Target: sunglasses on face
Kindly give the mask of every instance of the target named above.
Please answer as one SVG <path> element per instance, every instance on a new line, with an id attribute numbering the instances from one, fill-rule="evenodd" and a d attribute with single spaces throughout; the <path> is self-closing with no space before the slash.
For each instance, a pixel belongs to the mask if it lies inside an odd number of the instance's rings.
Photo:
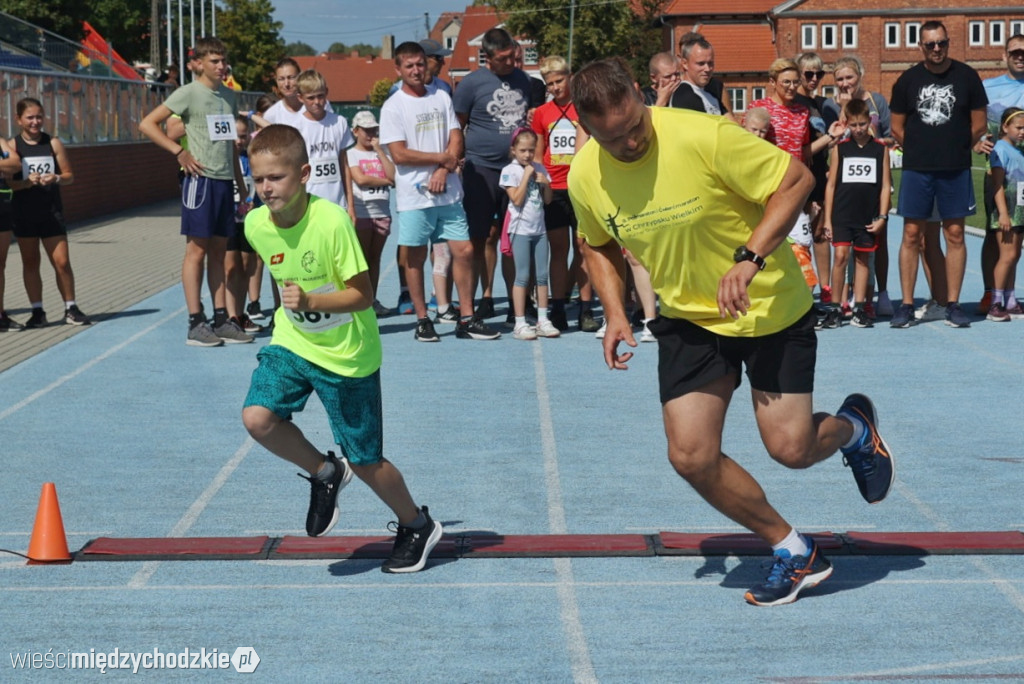
<path id="1" fill-rule="evenodd" d="M 1011 59 L 1020 60 L 1024 60 L 1024 49 L 1017 49 L 1009 52 L 1008 55 Z"/>
<path id="2" fill-rule="evenodd" d="M 819 80 L 824 77 L 826 72 L 823 70 L 816 71 L 804 71 L 803 75 L 806 80 Z"/>
<path id="3" fill-rule="evenodd" d="M 944 39 L 937 41 L 932 41 L 921 43 L 922 47 L 930 51 L 939 48 L 944 48 L 948 47 L 949 43 L 949 39 Z"/>

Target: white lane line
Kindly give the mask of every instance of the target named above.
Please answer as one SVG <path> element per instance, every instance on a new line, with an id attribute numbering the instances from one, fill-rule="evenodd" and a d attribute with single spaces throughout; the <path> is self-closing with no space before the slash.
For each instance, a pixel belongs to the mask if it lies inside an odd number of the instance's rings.
<path id="1" fill-rule="evenodd" d="M 243 443 L 228 462 L 224 465 L 206 488 L 192 504 L 166 537 L 170 538 L 183 536 L 195 523 L 213 498 L 219 491 L 253 448 L 255 442 L 251 437 L 247 437 Z M 127 586 L 134 589 L 143 588 L 156 571 L 163 561 L 146 561 L 131 579 Z"/>
<path id="2" fill-rule="evenodd" d="M 4 419 L 88 370 L 136 341 L 173 318 L 180 317 L 186 308 L 182 307 L 102 353 L 73 371 L 61 377 L 17 403 L 0 412 L 0 420 Z"/>
<path id="3" fill-rule="evenodd" d="M 967 559 L 972 565 L 989 578 L 997 589 L 1005 596 L 1007 600 L 1021 612 L 1024 613 L 1024 593 L 1011 582 L 999 577 L 989 564 L 980 558 L 972 556 Z M 898 483 L 898 491 L 910 501 L 915 508 L 935 525 L 938 531 L 943 532 L 955 531 L 953 526 L 935 510 L 918 497 L 905 485 Z"/>
<path id="4" fill-rule="evenodd" d="M 551 581 L 459 582 L 391 583 L 387 582 L 351 583 L 342 582 L 210 584 L 150 584 L 137 588 L 142 591 L 178 591 L 187 592 L 202 591 L 303 590 L 315 591 L 336 590 L 348 592 L 359 590 L 375 590 L 388 591 L 406 589 L 419 591 L 426 588 L 479 590 L 486 589 L 523 588 L 556 589 L 563 582 L 558 579 Z M 575 587 L 590 589 L 661 588 L 721 587 L 721 576 L 702 579 L 658 581 L 576 581 Z M 883 579 L 871 582 L 872 586 L 925 587 L 994 586 L 1001 582 L 1024 583 L 1024 579 L 1013 580 L 969 579 Z M 63 585 L 0 586 L 0 595 L 5 593 L 102 591 L 123 592 L 126 585 Z M 845 580 L 832 577 L 828 581 L 828 586 L 860 588 L 864 586 L 863 579 L 853 578 Z M 35 568 L 19 560 L 18 569 Z M 274 561 L 275 564 L 286 562 L 293 567 L 301 562 L 297 561 Z M 232 561 L 211 561 L 221 565 Z M 188 563 L 193 561 L 168 561 Z M 550 559 L 535 559 L 542 562 Z M 322 560 L 315 563 L 323 566 Z M 92 561 L 84 565 L 93 565 Z"/>
<path id="5" fill-rule="evenodd" d="M 551 416 L 551 404 L 542 351 L 543 345 L 538 341 L 533 344 L 533 352 L 539 421 L 548 505 L 549 530 L 553 534 L 567 534 L 567 528 L 558 463 L 558 456 Z M 567 558 L 556 558 L 554 564 L 557 579 L 556 590 L 559 601 L 561 620 L 566 636 L 574 681 L 578 683 L 598 682 L 583 627 L 575 587 L 575 581 L 571 560 Z"/>

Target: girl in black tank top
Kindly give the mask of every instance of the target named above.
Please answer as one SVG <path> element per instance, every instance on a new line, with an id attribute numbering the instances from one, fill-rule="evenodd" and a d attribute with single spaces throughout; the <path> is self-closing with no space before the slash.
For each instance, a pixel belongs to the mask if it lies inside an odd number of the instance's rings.
<path id="1" fill-rule="evenodd" d="M 33 98 L 24 98 L 16 104 L 17 121 L 21 131 L 12 142 L 21 160 L 21 170 L 9 183 L 15 191 L 13 201 L 14 232 L 21 252 L 26 292 L 32 307 L 32 314 L 25 328 L 44 327 L 47 322 L 43 308 L 42 281 L 39 271 L 42 245 L 54 267 L 58 288 L 64 300 L 65 323 L 76 325 L 88 325 L 89 320 L 76 305 L 74 276 L 70 263 L 66 229 L 63 220 L 59 185 L 72 183 L 73 176 L 63 143 L 43 132 L 44 111 L 41 103 Z"/>

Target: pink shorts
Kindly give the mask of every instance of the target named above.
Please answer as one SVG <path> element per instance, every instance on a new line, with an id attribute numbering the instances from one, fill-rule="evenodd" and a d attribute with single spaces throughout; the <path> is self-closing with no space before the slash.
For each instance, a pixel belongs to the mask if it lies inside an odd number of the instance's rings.
<path id="1" fill-rule="evenodd" d="M 390 217 L 381 217 L 379 218 L 357 218 L 355 225 L 356 231 L 368 231 L 372 230 L 382 236 L 386 237 L 390 235 L 392 218 Z"/>

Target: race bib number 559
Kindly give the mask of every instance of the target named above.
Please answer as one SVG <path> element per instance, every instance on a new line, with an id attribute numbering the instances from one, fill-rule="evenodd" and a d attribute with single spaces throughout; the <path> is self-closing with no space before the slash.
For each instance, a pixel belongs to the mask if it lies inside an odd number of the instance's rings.
<path id="1" fill-rule="evenodd" d="M 843 181 L 849 183 L 860 183 L 875 184 L 877 176 L 877 166 L 875 160 L 870 158 L 860 158 L 854 157 L 843 159 Z"/>

